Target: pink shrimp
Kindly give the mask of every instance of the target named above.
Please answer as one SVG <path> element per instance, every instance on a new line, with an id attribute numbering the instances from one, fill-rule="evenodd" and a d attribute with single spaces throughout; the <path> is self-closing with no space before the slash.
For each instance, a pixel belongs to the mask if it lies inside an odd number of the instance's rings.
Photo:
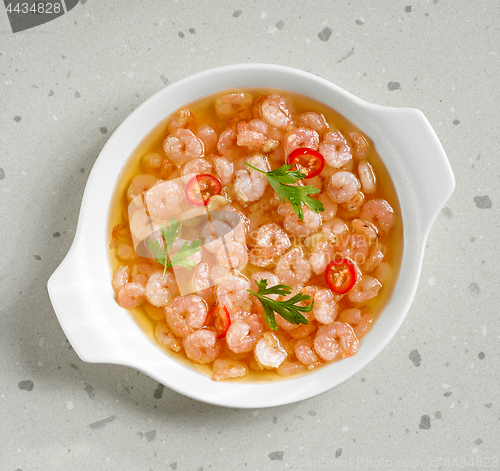
<path id="1" fill-rule="evenodd" d="M 305 371 L 306 369 L 305 365 L 298 361 L 289 361 L 287 360 L 278 367 L 276 371 L 278 375 L 283 376 L 289 376 L 301 373 Z"/>
<path id="2" fill-rule="evenodd" d="M 258 340 L 262 337 L 263 331 L 263 325 L 260 316 L 256 314 L 252 314 L 241 320 L 236 320 L 232 322 L 226 334 L 226 341 L 229 348 L 236 353 L 243 353 L 251 351 Z"/>
<path id="3" fill-rule="evenodd" d="M 265 133 L 251 128 L 248 123 L 244 122 L 239 122 L 237 129 L 237 138 L 236 136 L 238 146 L 247 147 L 251 150 L 256 150 L 264 146 L 267 140 Z"/>
<path id="4" fill-rule="evenodd" d="M 321 227 L 322 220 L 320 215 L 305 205 L 302 205 L 303 215 L 303 220 L 299 219 L 298 215 L 293 211 L 291 204 L 287 202 L 278 208 L 278 212 L 283 215 L 285 215 L 283 225 L 286 231 L 291 234 L 298 237 L 302 236 L 306 237 L 315 232 Z"/>
<path id="5" fill-rule="evenodd" d="M 220 353 L 221 349 L 220 341 L 217 340 L 215 331 L 207 329 L 199 329 L 189 334 L 183 339 L 182 344 L 187 357 L 197 363 L 204 364 L 210 363 L 214 361 Z"/>
<path id="6" fill-rule="evenodd" d="M 359 191 L 361 186 L 355 175 L 350 172 L 344 171 L 340 171 L 331 175 L 326 186 L 326 190 L 331 200 L 337 203 L 345 203 L 355 197 Z"/>
<path id="7" fill-rule="evenodd" d="M 335 216 L 337 212 L 337 203 L 331 200 L 326 191 L 319 194 L 318 200 L 323 204 L 325 211 L 319 213 L 322 220 L 324 222 L 332 220 Z"/>
<path id="8" fill-rule="evenodd" d="M 144 285 L 146 285 L 148 278 L 151 274 L 159 269 L 159 264 L 145 263 L 139 263 L 141 264 L 134 265 L 131 274 L 131 281 L 138 282 Z"/>
<path id="9" fill-rule="evenodd" d="M 245 165 L 244 168 L 235 172 L 235 180 L 233 186 L 233 192 L 241 204 L 245 205 L 261 198 L 264 194 L 269 184 L 266 175 Z M 256 154 L 245 159 L 248 164 L 262 171 L 266 172 L 270 171 L 270 166 L 267 158 L 260 154 Z"/>
<path id="10" fill-rule="evenodd" d="M 193 132 L 188 129 L 180 128 L 164 140 L 163 147 L 166 155 L 172 163 L 178 167 L 180 167 L 188 161 L 203 156 L 205 151 L 203 141 L 196 136 Z"/>
<path id="11" fill-rule="evenodd" d="M 182 346 L 181 340 L 173 335 L 165 323 L 159 323 L 155 327 L 154 335 L 156 340 L 162 347 L 167 348 L 175 352 L 179 352 Z"/>
<path id="12" fill-rule="evenodd" d="M 314 349 L 320 358 L 326 361 L 332 361 L 340 357 L 345 358 L 354 355 L 357 351 L 359 346 L 359 342 L 352 328 L 349 324 L 334 321 L 333 323 L 324 326 L 319 329 L 314 340 Z"/>
<path id="13" fill-rule="evenodd" d="M 222 266 L 227 268 L 236 269 L 240 271 L 244 269 L 248 263 L 248 251 L 246 245 L 240 242 L 236 241 L 227 241 L 219 251 L 217 255 L 217 259 Z"/>
<path id="14" fill-rule="evenodd" d="M 227 159 L 223 157 L 218 157 L 214 156 L 212 160 L 214 166 L 215 174 L 223 186 L 227 185 L 232 181 L 233 177 L 233 163 Z"/>
<path id="15" fill-rule="evenodd" d="M 274 94 L 266 97 L 260 104 L 260 114 L 265 121 L 272 126 L 279 129 L 285 129 L 292 123 L 293 110 L 291 105 L 285 96 Z"/>
<path id="16" fill-rule="evenodd" d="M 314 301 L 313 312 L 316 320 L 322 324 L 328 325 L 335 321 L 338 311 L 338 304 L 336 303 L 334 295 L 330 289 L 321 289 L 316 292 L 314 297 Z"/>
<path id="17" fill-rule="evenodd" d="M 352 152 L 350 146 L 342 134 L 338 132 L 329 132 L 324 136 L 323 140 L 319 145 L 318 149 L 325 159 L 327 165 L 336 169 L 340 169 L 352 159 Z"/>
<path id="18" fill-rule="evenodd" d="M 276 223 L 269 223 L 258 228 L 253 238 L 253 246 L 250 251 L 250 262 L 254 265 L 261 267 L 266 267 L 274 263 L 276 258 L 282 255 L 287 250 L 290 248 L 291 244 L 289 237 Z"/>
<path id="19" fill-rule="evenodd" d="M 248 280 L 242 276 L 231 275 L 218 284 L 216 288 L 216 296 L 219 304 L 226 307 L 230 315 L 231 314 L 242 310 L 244 311 L 248 311 L 251 305 L 250 294 L 247 290 L 250 288 L 250 284 Z"/>
<path id="20" fill-rule="evenodd" d="M 245 376 L 248 372 L 248 368 L 246 364 L 240 361 L 231 359 L 221 359 L 217 358 L 214 362 L 212 368 L 212 377 L 215 381 L 235 378 L 239 378 Z"/>
<path id="21" fill-rule="evenodd" d="M 205 153 L 208 154 L 216 151 L 217 149 L 218 137 L 217 133 L 213 127 L 207 124 L 203 124 L 199 126 L 196 132 L 196 136 L 202 141 L 205 149 Z"/>
<path id="22" fill-rule="evenodd" d="M 281 282 L 287 285 L 294 286 L 301 285 L 307 282 L 311 276 L 311 267 L 308 260 L 305 258 L 303 250 L 299 247 L 296 247 L 289 250 L 281 256 L 277 264 L 275 271 Z"/>
<path id="23" fill-rule="evenodd" d="M 202 298 L 196 295 L 187 295 L 185 296 L 179 296 L 173 299 L 169 306 L 165 308 L 165 314 L 168 325 L 177 336 L 181 337 L 185 337 L 196 329 L 200 329 L 205 324 L 208 313 L 207 303 Z"/>
<path id="24" fill-rule="evenodd" d="M 113 276 L 112 285 L 116 294 L 129 282 L 130 272 L 130 266 L 119 266 L 115 271 Z"/>
<path id="25" fill-rule="evenodd" d="M 174 180 L 162 181 L 160 180 L 145 193 L 145 204 L 150 216 L 164 219 L 180 213 L 180 205 L 184 200 L 184 192 L 180 184 Z"/>
<path id="26" fill-rule="evenodd" d="M 351 131 L 346 134 L 352 146 L 354 156 L 359 159 L 364 159 L 368 156 L 369 150 L 369 145 L 366 139 L 359 133 L 355 131 Z"/>
<path id="27" fill-rule="evenodd" d="M 382 235 L 386 235 L 394 224 L 394 210 L 386 200 L 382 199 L 374 199 L 368 201 L 362 206 L 360 215 L 362 219 L 364 219 L 376 225 Z"/>
<path id="28" fill-rule="evenodd" d="M 195 175 L 211 174 L 213 170 L 212 164 L 208 159 L 202 158 L 198 158 L 189 161 L 184 164 L 181 170 L 181 175 L 184 177 L 190 176 L 191 177 Z"/>
<path id="29" fill-rule="evenodd" d="M 154 185 L 158 180 L 156 176 L 149 174 L 140 174 L 135 177 L 132 181 L 127 190 L 127 198 L 128 202 L 132 201 L 136 197 L 142 194 Z"/>
<path id="30" fill-rule="evenodd" d="M 319 137 L 318 133 L 314 130 L 309 128 L 296 128 L 286 134 L 284 141 L 284 146 L 285 154 L 288 155 L 293 151 L 298 148 L 305 147 L 317 150 L 319 145 Z"/>
<path id="31" fill-rule="evenodd" d="M 194 114 L 188 109 L 180 109 L 176 114 L 168 123 L 167 128 L 168 133 L 173 134 L 179 129 L 183 128 L 188 129 L 194 128 L 196 125 L 196 118 Z"/>
<path id="32" fill-rule="evenodd" d="M 334 254 L 334 247 L 330 242 L 326 241 L 320 241 L 315 245 L 308 258 L 312 271 L 318 275 L 324 273 L 328 264 L 333 260 Z"/>
<path id="33" fill-rule="evenodd" d="M 313 343 L 312 339 L 301 339 L 296 342 L 294 349 L 294 352 L 296 357 L 299 361 L 310 369 L 322 364 L 321 360 L 318 357 L 314 350 Z"/>
<path id="34" fill-rule="evenodd" d="M 199 263 L 194 272 L 192 282 L 193 288 L 197 295 L 204 299 L 207 303 L 212 304 L 215 302 L 215 291 L 213 286 L 213 282 L 210 277 L 210 264 L 204 262 Z"/>
<path id="35" fill-rule="evenodd" d="M 254 356 L 259 366 L 266 368 L 278 368 L 286 359 L 288 355 L 284 347 L 274 332 L 265 332 L 263 336 L 256 344 L 254 348 Z"/>
<path id="36" fill-rule="evenodd" d="M 151 152 L 144 155 L 141 159 L 141 167 L 144 172 L 148 173 L 153 174 L 159 178 L 164 179 L 168 179 L 174 170 L 174 166 L 169 160 L 158 153 Z"/>
<path id="37" fill-rule="evenodd" d="M 315 130 L 319 135 L 323 135 L 327 131 L 329 127 L 324 116 L 321 114 L 313 112 L 307 112 L 300 114 L 298 118 L 298 122 L 299 126 L 309 128 Z"/>
<path id="38" fill-rule="evenodd" d="M 336 218 L 322 225 L 322 231 L 328 239 L 331 242 L 335 244 L 346 235 L 348 231 L 348 227 L 342 219 Z"/>
<path id="39" fill-rule="evenodd" d="M 233 147 L 233 142 L 236 138 L 237 134 L 236 126 L 233 125 L 229 126 L 220 134 L 217 145 L 217 149 L 221 155 L 225 155 L 228 150 Z"/>
<path id="40" fill-rule="evenodd" d="M 366 272 L 370 272 L 379 266 L 382 262 L 387 252 L 387 248 L 384 244 L 376 243 L 372 248 L 363 266 L 363 270 Z"/>
<path id="41" fill-rule="evenodd" d="M 145 288 L 146 289 L 145 294 L 146 298 L 153 306 L 160 307 L 164 307 L 168 305 L 172 299 L 174 295 L 178 293 L 177 283 L 173 274 L 169 270 L 165 274 L 161 269 L 149 275 Z"/>
<path id="42" fill-rule="evenodd" d="M 374 277 L 365 275 L 360 280 L 359 277 L 355 285 L 348 294 L 348 297 L 351 302 L 358 304 L 362 304 L 372 299 L 377 296 L 382 286 L 381 282 Z"/>
<path id="43" fill-rule="evenodd" d="M 224 120 L 236 117 L 240 119 L 248 118 L 251 114 L 251 108 L 253 101 L 251 95 L 243 92 L 235 92 L 233 93 L 226 94 L 217 99 L 215 106 L 215 110 L 219 118 Z"/>
<path id="44" fill-rule="evenodd" d="M 143 285 L 139 283 L 135 282 L 131 282 L 124 285 L 119 291 L 117 295 L 117 301 L 120 306 L 126 309 L 132 309 L 140 305 L 144 301 L 145 297 L 145 289 Z"/>
<path id="45" fill-rule="evenodd" d="M 361 160 L 358 166 L 358 174 L 362 187 L 362 191 L 366 194 L 371 194 L 375 192 L 377 187 L 377 182 L 375 174 L 372 167 L 366 160 Z"/>
<path id="46" fill-rule="evenodd" d="M 360 309 L 353 308 L 343 310 L 339 315 L 337 319 L 341 322 L 347 323 L 351 325 L 357 338 L 360 339 L 366 334 L 371 327 L 374 320 L 373 314 L 368 311 L 362 312 Z"/>

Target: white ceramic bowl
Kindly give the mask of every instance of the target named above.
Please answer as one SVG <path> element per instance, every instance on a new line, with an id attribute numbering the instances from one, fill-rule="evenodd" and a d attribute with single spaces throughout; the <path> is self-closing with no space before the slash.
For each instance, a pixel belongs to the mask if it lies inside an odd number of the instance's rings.
<path id="1" fill-rule="evenodd" d="M 286 404 L 309 398 L 324 392 L 343 382 L 360 370 L 385 347 L 397 331 L 409 309 L 418 283 L 426 239 L 433 221 L 453 191 L 455 183 L 452 171 L 441 144 L 424 115 L 416 109 L 382 107 L 365 102 L 322 78 L 292 68 L 263 64 L 242 64 L 212 69 L 183 79 L 163 89 L 140 106 L 118 127 L 101 152 L 90 174 L 84 194 L 75 238 L 69 253 L 48 281 L 49 294 L 60 323 L 73 347 L 83 361 L 126 365 L 141 371 L 179 393 L 211 404 L 240 408 L 259 408 Z M 391 299 L 371 331 L 364 339 L 356 355 L 296 379 L 259 384 L 217 382 L 173 360 L 152 343 L 114 299 L 108 261 L 106 232 L 110 202 L 115 184 L 125 162 L 133 150 L 156 124 L 178 108 L 203 96 L 226 89 L 239 87 L 272 87 L 298 92 L 320 101 L 338 111 L 370 137 L 393 179 L 401 203 L 404 232 L 404 250 L 399 278 Z"/>

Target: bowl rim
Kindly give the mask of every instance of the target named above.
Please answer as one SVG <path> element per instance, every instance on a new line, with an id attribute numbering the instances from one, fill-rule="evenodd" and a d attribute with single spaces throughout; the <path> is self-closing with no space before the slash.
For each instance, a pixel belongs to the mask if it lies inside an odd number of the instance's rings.
<path id="1" fill-rule="evenodd" d="M 344 382 L 363 368 L 385 348 L 400 327 L 409 309 L 418 284 L 426 239 L 435 218 L 453 192 L 455 181 L 446 155 L 430 124 L 420 111 L 410 108 L 394 108 L 375 105 L 362 100 L 327 80 L 298 69 L 270 64 L 236 64 L 211 69 L 186 77 L 164 88 L 149 98 L 128 116 L 114 132 L 98 156 L 87 181 L 74 240 L 66 257 L 50 278 L 48 284 L 49 295 L 60 323 L 74 349 L 83 361 L 122 364 L 139 370 L 173 390 L 202 402 L 234 408 L 260 408 L 288 404 L 316 396 Z M 156 124 L 181 106 L 209 94 L 231 88 L 250 87 L 259 82 L 264 86 L 294 91 L 326 103 L 343 115 L 372 139 L 395 185 L 402 211 L 404 237 L 403 258 L 399 277 L 390 300 L 369 334 L 364 338 L 356 355 L 302 376 L 269 383 L 217 382 L 173 360 L 150 341 L 130 317 L 115 302 L 111 286 L 105 234 L 111 197 L 123 166 L 138 144 Z M 107 278 L 105 287 L 101 282 Z"/>

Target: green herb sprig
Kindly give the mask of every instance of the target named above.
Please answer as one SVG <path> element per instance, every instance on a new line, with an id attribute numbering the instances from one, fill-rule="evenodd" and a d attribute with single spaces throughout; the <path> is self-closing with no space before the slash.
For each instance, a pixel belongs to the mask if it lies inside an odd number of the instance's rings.
<path id="1" fill-rule="evenodd" d="M 325 211 L 324 205 L 319 201 L 312 198 L 308 195 L 319 193 L 319 189 L 311 185 L 303 186 L 295 186 L 297 180 L 301 180 L 305 178 L 304 174 L 298 170 L 291 170 L 292 165 L 284 165 L 275 170 L 267 172 L 260 170 L 245 162 L 246 165 L 259 172 L 265 174 L 270 184 L 275 191 L 281 201 L 285 203 L 287 199 L 291 204 L 294 212 L 300 220 L 304 219 L 302 204 L 304 204 L 317 213 Z"/>
<path id="2" fill-rule="evenodd" d="M 280 315 L 289 322 L 297 325 L 302 324 L 308 324 L 308 320 L 300 312 L 311 312 L 314 302 L 306 306 L 302 306 L 296 305 L 300 302 L 310 300 L 310 296 L 298 293 L 289 299 L 284 301 L 278 301 L 268 297 L 269 295 L 276 294 L 281 296 L 285 296 L 291 294 L 292 288 L 286 285 L 280 284 L 267 288 L 268 280 L 263 278 L 260 282 L 255 281 L 258 287 L 258 291 L 254 292 L 249 289 L 247 290 L 260 301 L 264 309 L 266 322 L 272 330 L 277 330 L 277 325 L 275 316 L 275 312 Z"/>
<path id="3" fill-rule="evenodd" d="M 156 262 L 161 263 L 164 267 L 163 279 L 168 268 L 175 266 L 180 266 L 191 269 L 195 266 L 195 262 L 186 258 L 200 251 L 201 241 L 195 240 L 190 243 L 186 241 L 174 255 L 170 257 L 168 256 L 173 244 L 180 234 L 182 227 L 182 222 L 170 217 L 168 224 L 168 228 L 163 225 L 161 227 L 161 231 L 165 244 L 164 249 L 158 240 L 147 239 L 146 243 L 147 247 L 153 254 Z"/>

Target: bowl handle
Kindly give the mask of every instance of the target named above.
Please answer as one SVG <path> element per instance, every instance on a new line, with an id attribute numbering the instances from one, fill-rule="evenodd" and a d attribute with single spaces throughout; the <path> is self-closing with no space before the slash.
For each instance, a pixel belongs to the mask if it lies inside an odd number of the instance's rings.
<path id="1" fill-rule="evenodd" d="M 66 257 L 49 279 L 48 284 L 48 290 L 50 298 L 59 321 L 74 350 L 83 361 L 99 363 L 117 363 L 121 364 L 134 363 L 129 351 L 126 347 L 129 334 L 128 330 L 132 321 L 120 323 L 120 332 L 118 332 L 112 314 L 118 307 L 114 299 L 114 295 L 109 285 L 103 286 L 95 281 L 96 277 L 87 261 L 89 257 L 84 256 L 84 249 L 75 241 Z"/>
<path id="2" fill-rule="evenodd" d="M 399 158 L 394 165 L 398 174 L 402 175 L 402 180 L 406 186 L 405 193 L 411 195 L 412 201 L 405 202 L 417 211 L 424 233 L 428 232 L 435 219 L 453 192 L 455 185 L 455 179 L 450 164 L 443 148 L 436 134 L 426 117 L 421 111 L 411 108 L 385 108 L 383 114 L 383 130 L 380 130 L 388 137 L 384 144 L 388 146 L 394 146 L 393 152 L 397 153 L 397 149 L 406 149 L 405 154 L 399 153 Z M 380 107 L 376 116 L 380 117 Z"/>

